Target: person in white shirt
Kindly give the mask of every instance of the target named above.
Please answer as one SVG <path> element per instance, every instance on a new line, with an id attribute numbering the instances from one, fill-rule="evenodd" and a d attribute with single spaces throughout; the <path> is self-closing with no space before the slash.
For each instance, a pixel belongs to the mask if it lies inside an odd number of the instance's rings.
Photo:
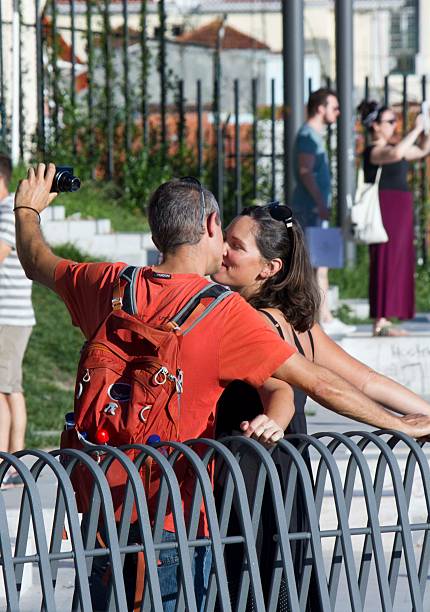
<path id="1" fill-rule="evenodd" d="M 25 352 L 35 321 L 31 298 L 32 281 L 27 278 L 18 258 L 15 242 L 14 194 L 8 193 L 12 167 L 10 158 L 0 154 L 0 451 L 13 453 L 24 448 L 27 418 L 25 401 L 22 384 L 22 364 Z M 14 485 L 20 483 L 20 478 L 16 472 L 10 469 L 4 480 L 3 485 Z"/>

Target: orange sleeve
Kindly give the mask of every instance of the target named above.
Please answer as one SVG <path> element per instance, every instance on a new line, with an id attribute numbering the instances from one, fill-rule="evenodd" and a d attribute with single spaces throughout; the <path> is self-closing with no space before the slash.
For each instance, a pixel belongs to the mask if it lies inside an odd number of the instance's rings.
<path id="1" fill-rule="evenodd" d="M 237 294 L 229 301 L 230 311 L 225 318 L 219 353 L 219 363 L 220 381 L 223 386 L 236 379 L 242 380 L 257 388 L 262 385 L 284 361 L 297 352 L 295 348 L 281 338 L 262 318 L 262 317 Z"/>
<path id="2" fill-rule="evenodd" d="M 121 263 L 77 263 L 67 260 L 61 260 L 55 269 L 55 276 L 56 291 L 66 305 L 71 315 L 73 324 L 81 329 L 87 339 L 91 337 L 112 308 L 112 296 L 113 284 L 119 273 L 127 264 Z"/>

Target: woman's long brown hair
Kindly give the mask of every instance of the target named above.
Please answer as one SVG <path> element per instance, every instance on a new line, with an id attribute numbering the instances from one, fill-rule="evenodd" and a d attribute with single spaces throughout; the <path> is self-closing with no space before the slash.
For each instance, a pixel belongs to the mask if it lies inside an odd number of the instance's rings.
<path id="1" fill-rule="evenodd" d="M 282 267 L 277 274 L 267 279 L 262 285 L 258 293 L 249 300 L 250 304 L 257 309 L 266 308 L 278 308 L 282 313 L 289 324 L 299 332 L 304 332 L 310 329 L 317 319 L 321 298 L 314 271 L 311 265 L 302 229 L 297 221 L 293 220 L 292 227 L 288 230 L 283 222 L 272 218 L 267 207 L 251 206 L 242 210 L 241 215 L 251 217 L 256 223 L 257 229 L 255 235 L 256 243 L 262 257 L 269 261 L 276 258 L 282 259 Z"/>

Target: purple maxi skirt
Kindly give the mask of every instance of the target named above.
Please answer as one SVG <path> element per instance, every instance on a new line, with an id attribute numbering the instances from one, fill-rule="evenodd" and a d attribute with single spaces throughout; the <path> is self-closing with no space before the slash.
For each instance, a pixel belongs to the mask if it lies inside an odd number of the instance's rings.
<path id="1" fill-rule="evenodd" d="M 415 290 L 414 277 L 415 269 L 413 201 L 411 192 L 395 190 L 381 190 L 379 194 L 382 219 L 389 238 L 388 243 L 370 245 L 370 268 L 369 289 L 370 317 L 374 319 L 393 317 L 404 320 L 413 318 L 415 314 Z"/>

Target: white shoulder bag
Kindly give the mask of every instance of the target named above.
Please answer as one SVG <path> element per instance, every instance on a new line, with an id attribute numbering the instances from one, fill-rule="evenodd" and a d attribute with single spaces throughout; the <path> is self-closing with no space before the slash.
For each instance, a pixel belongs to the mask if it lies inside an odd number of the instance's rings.
<path id="1" fill-rule="evenodd" d="M 379 183 L 382 169 L 379 165 L 374 183 L 364 183 L 364 170 L 360 168 L 356 193 L 355 198 L 355 202 L 351 210 L 351 224 L 353 235 L 357 242 L 367 244 L 373 244 L 384 243 L 388 241 L 388 237 L 382 221 L 379 198 Z"/>

